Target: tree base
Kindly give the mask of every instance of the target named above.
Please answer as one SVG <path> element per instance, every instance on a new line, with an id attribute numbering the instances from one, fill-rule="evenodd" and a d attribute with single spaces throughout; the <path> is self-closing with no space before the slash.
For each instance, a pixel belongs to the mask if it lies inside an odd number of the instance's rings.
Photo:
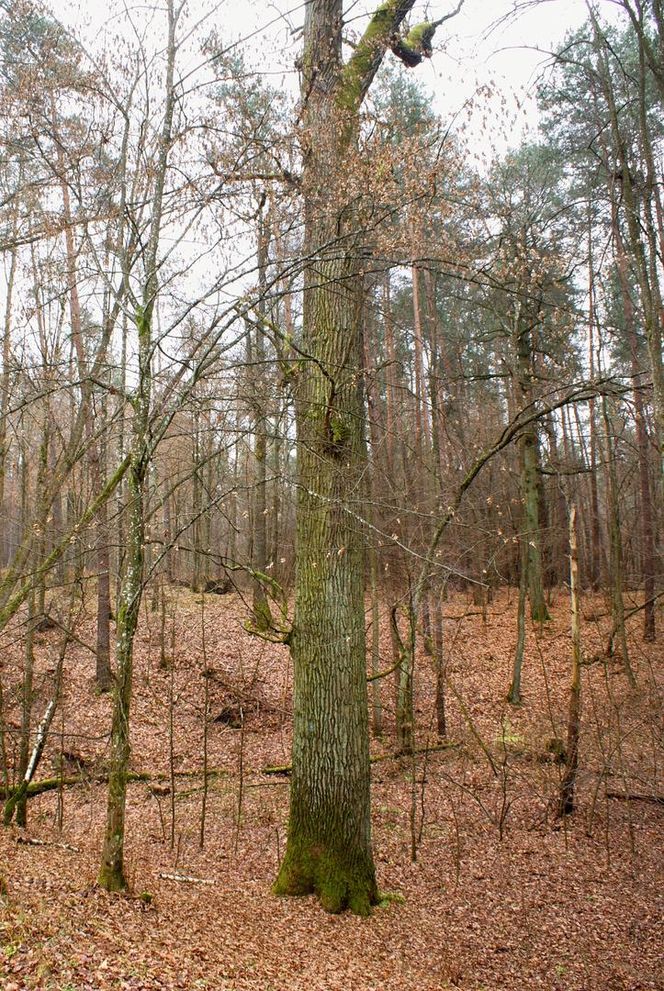
<path id="1" fill-rule="evenodd" d="M 290 843 L 272 890 L 276 896 L 302 896 L 310 894 L 316 894 L 323 908 L 329 913 L 336 914 L 347 910 L 356 915 L 369 916 L 373 905 L 378 904 L 380 898 L 376 883 L 373 865 L 370 856 L 358 863 L 313 843 L 301 846 L 294 850 Z"/>
<path id="2" fill-rule="evenodd" d="M 128 891 L 128 885 L 122 873 L 111 869 L 102 868 L 97 881 L 98 885 L 110 893 L 119 893 Z"/>

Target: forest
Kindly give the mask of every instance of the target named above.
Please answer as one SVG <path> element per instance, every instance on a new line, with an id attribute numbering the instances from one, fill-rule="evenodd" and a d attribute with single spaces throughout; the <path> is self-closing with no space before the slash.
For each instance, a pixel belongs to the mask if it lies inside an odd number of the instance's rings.
<path id="1" fill-rule="evenodd" d="M 662 676 L 664 485 L 664 5 L 661 0 L 355 0 L 240 3 L 0 0 L 0 984 L 4 991 L 348 991 L 641 991 L 663 987 Z M 513 28 L 557 18 L 557 42 L 533 34 L 536 69 L 518 94 L 488 75 L 473 85 L 460 50 L 508 51 Z"/>

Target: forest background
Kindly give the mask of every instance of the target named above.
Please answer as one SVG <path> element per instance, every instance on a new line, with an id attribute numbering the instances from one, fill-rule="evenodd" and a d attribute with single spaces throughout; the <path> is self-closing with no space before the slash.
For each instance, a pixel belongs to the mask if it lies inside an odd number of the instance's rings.
<path id="1" fill-rule="evenodd" d="M 661 594 L 664 430 L 662 137 L 664 19 L 660 0 L 587 3 L 450 4 L 439 11 L 405 0 L 365 6 L 322 0 L 290 7 L 166 3 L 161 7 L 41 5 L 23 0 L 0 5 L 0 246 L 3 254 L 0 407 L 0 565 L 3 965 L 11 988 L 343 986 L 359 966 L 366 986 L 442 987 L 657 987 L 656 885 L 661 872 Z M 343 949 L 333 922 L 277 895 L 313 895 L 333 916 L 349 908 Z M 207 929 L 223 915 L 223 938 L 208 946 Z M 264 940 L 274 924 L 287 951 Z"/>

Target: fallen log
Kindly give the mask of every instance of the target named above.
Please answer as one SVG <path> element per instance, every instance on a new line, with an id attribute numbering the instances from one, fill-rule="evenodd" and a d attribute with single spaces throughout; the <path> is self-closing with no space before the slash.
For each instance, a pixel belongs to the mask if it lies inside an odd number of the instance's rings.
<path id="1" fill-rule="evenodd" d="M 377 755 L 370 757 L 370 764 L 375 764 L 386 761 L 408 758 L 414 755 L 422 755 L 458 749 L 459 744 L 451 742 L 447 742 L 432 746 L 417 748 L 410 753 L 394 753 Z M 269 766 L 262 769 L 260 773 L 264 775 L 283 776 L 290 776 L 292 769 L 292 765 L 283 765 L 281 766 Z"/>
<path id="2" fill-rule="evenodd" d="M 80 848 L 67 843 L 62 842 L 48 841 L 35 838 L 19 836 L 16 840 L 17 844 L 22 845 L 37 846 L 52 847 L 73 852 L 80 852 Z"/>
<path id="3" fill-rule="evenodd" d="M 209 885 L 215 884 L 214 880 L 179 874 L 174 874 L 162 872 L 157 876 L 161 879 L 168 880 L 176 882 Z"/>
<path id="4" fill-rule="evenodd" d="M 630 793 L 614 791 L 606 791 L 606 798 L 629 802 L 638 801 L 664 805 L 664 796 L 654 794 L 638 793 Z"/>
<path id="5" fill-rule="evenodd" d="M 108 782 L 108 773 L 99 773 L 95 774 L 81 774 L 43 779 L 29 784 L 26 791 L 26 799 L 49 791 L 56 790 L 61 787 L 69 787 L 81 784 L 103 784 Z M 131 772 L 126 776 L 129 783 L 137 782 L 166 781 L 170 780 L 170 773 Z M 201 776 L 205 773 L 201 770 L 184 770 L 175 772 L 175 778 L 191 778 Z M 21 787 L 21 784 L 15 788 L 9 788 L 7 792 L 4 787 L 0 786 L 0 799 L 11 798 Z M 207 771 L 208 778 L 222 776 L 229 773 L 226 768 L 214 768 Z"/>

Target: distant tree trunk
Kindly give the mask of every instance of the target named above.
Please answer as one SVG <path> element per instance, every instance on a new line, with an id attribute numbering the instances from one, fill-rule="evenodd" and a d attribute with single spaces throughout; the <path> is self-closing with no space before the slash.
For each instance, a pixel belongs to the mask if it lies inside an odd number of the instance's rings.
<path id="1" fill-rule="evenodd" d="M 606 396 L 603 396 L 603 416 L 606 434 L 608 493 L 612 612 L 613 630 L 619 641 L 625 673 L 631 686 L 636 687 L 636 681 L 630 662 L 627 642 L 623 593 L 623 551 L 619 501 L 619 491 L 615 457 L 615 440 Z"/>
<path id="2" fill-rule="evenodd" d="M 372 621 L 371 633 L 371 674 L 374 678 L 371 684 L 371 695 L 372 717 L 371 723 L 373 737 L 380 737 L 383 732 L 383 721 L 380 680 L 376 677 L 380 670 L 380 609 L 377 554 L 374 546 L 369 546 L 371 611 Z"/>
<path id="3" fill-rule="evenodd" d="M 24 667 L 21 700 L 21 730 L 18 772 L 18 781 L 22 781 L 27 771 L 30 751 L 31 716 L 33 701 L 34 643 L 34 637 L 36 617 L 36 597 L 34 589 L 28 599 L 28 608 L 24 642 Z M 15 805 L 16 824 L 20 827 L 25 828 L 27 824 L 27 798 L 25 793 Z M 8 824 L 6 815 L 4 824 Z"/>
<path id="4" fill-rule="evenodd" d="M 540 529 L 540 471 L 539 442 L 536 423 L 524 429 L 519 442 L 522 509 L 522 538 L 525 542 L 528 560 L 528 587 L 531 615 L 534 621 L 540 622 L 550 619 L 544 595 Z M 531 311 L 531 305 L 526 306 L 520 300 L 516 305 L 513 334 L 517 363 L 517 378 L 519 409 L 532 403 L 532 346 L 531 339 L 534 317 Z"/>
<path id="5" fill-rule="evenodd" d="M 377 478 L 380 443 L 378 398 L 376 394 L 375 376 L 366 342 L 373 337 L 374 328 L 369 306 L 364 305 L 364 329 L 362 345 L 364 374 L 363 376 L 368 415 L 370 446 L 370 453 L 365 453 L 368 462 L 365 477 L 365 489 L 367 500 L 366 518 L 370 527 L 375 527 L 377 518 L 378 484 Z M 366 540 L 369 569 L 369 588 L 371 604 L 371 657 L 370 668 L 373 679 L 371 683 L 371 720 L 372 734 L 376 737 L 381 736 L 383 731 L 383 719 L 381 693 L 381 679 L 377 677 L 380 669 L 380 595 L 379 564 L 373 529 L 366 534 Z"/>
<path id="6" fill-rule="evenodd" d="M 202 470 L 200 411 L 199 402 L 193 396 L 195 405 L 192 415 L 193 426 L 192 463 L 192 571 L 191 588 L 197 592 L 203 592 L 205 587 L 205 579 L 202 558 L 202 544 L 201 540 L 203 495 L 202 494 L 201 474 Z"/>
<path id="7" fill-rule="evenodd" d="M 112 688 L 112 675 L 110 663 L 110 619 L 111 615 L 110 592 L 110 562 L 108 512 L 108 504 L 104 501 L 100 507 L 97 517 L 96 559 L 98 587 L 97 596 L 96 678 L 98 691 L 107 692 Z M 97 463 L 94 473 L 95 487 L 95 496 L 102 490 L 105 467 Z M 97 452 L 100 461 L 105 458 L 105 448 L 101 444 Z"/>
<path id="8" fill-rule="evenodd" d="M 589 458 L 590 475 L 589 479 L 590 487 L 591 534 L 590 551 L 590 585 L 596 591 L 600 588 L 602 575 L 601 536 L 599 510 L 597 453 L 598 449 L 595 400 L 592 396 L 588 402 L 589 424 L 589 441 L 590 445 Z M 589 300 L 588 345 L 589 374 L 592 382 L 595 374 L 594 328 L 595 324 L 595 285 L 592 249 L 592 222 L 589 204 L 588 233 L 589 271 Z"/>
<path id="9" fill-rule="evenodd" d="M 572 505 L 570 513 L 569 524 L 570 556 L 570 590 L 572 653 L 572 671 L 568 715 L 567 739 L 565 751 L 565 769 L 561 780 L 558 813 L 559 818 L 574 811 L 574 799 L 578 760 L 581 711 L 581 673 L 582 657 L 580 623 L 577 540 L 576 533 L 576 506 Z"/>
<path id="10" fill-rule="evenodd" d="M 522 535 L 520 539 L 520 570 L 519 591 L 517 611 L 517 641 L 514 658 L 512 680 L 508 694 L 508 701 L 514 705 L 520 705 L 522 701 L 521 690 L 521 678 L 525 648 L 526 622 L 525 616 L 529 582 L 529 557 L 527 543 L 527 536 Z"/>
<path id="11" fill-rule="evenodd" d="M 424 349 L 422 323 L 423 304 L 421 286 L 421 272 L 415 264 L 412 268 L 413 304 L 414 336 L 415 389 L 416 434 L 415 432 L 416 446 L 420 458 L 428 453 L 431 445 L 429 420 L 425 393 L 426 389 L 426 380 L 424 368 Z"/>
<path id="12" fill-rule="evenodd" d="M 593 28 L 593 40 L 598 69 L 598 76 L 608 111 L 616 168 L 621 174 L 619 195 L 623 205 L 629 249 L 640 292 L 644 326 L 653 380 L 653 408 L 655 423 L 655 432 L 659 456 L 659 480 L 661 485 L 664 468 L 664 359 L 662 349 L 662 301 L 659 288 L 656 257 L 657 253 L 649 203 L 646 195 L 647 209 L 639 210 L 639 203 L 627 147 L 620 126 L 620 114 L 606 57 L 607 47 L 593 8 L 588 7 Z M 646 244 L 650 252 L 649 260 Z"/>
<path id="13" fill-rule="evenodd" d="M 0 380 L 0 543 L 0 567 L 4 567 L 10 559 L 9 538 L 9 519 L 5 509 L 5 483 L 8 457 L 10 449 L 8 441 L 8 417 L 10 396 L 11 376 L 10 366 L 13 295 L 18 259 L 18 248 L 14 247 L 11 251 L 5 296 L 5 312 L 2 345 L 2 374 Z M 12 239 L 16 236 L 18 217 L 18 196 L 12 218 Z"/>
<path id="14" fill-rule="evenodd" d="M 641 390 L 641 373 L 638 352 L 638 341 L 635 326 L 635 315 L 629 288 L 628 263 L 615 208 L 612 212 L 618 276 L 620 285 L 626 331 L 629 345 L 639 468 L 641 558 L 644 593 L 644 640 L 653 641 L 656 635 L 655 616 L 655 579 L 656 559 L 648 451 L 649 446 L 644 405 Z"/>
<path id="15" fill-rule="evenodd" d="M 443 625 L 443 615 L 440 594 L 436 592 L 434 599 L 432 630 L 433 652 L 436 682 L 435 693 L 435 703 L 437 730 L 438 736 L 443 738 L 447 735 L 446 712 L 446 699 L 445 686 L 446 668 L 444 652 Z"/>
<path id="16" fill-rule="evenodd" d="M 406 640 L 402 639 L 398 624 L 398 613 L 395 606 L 391 613 L 393 645 L 398 663 L 395 674 L 396 700 L 395 714 L 396 728 L 397 753 L 406 755 L 412 754 L 414 747 L 414 711 L 413 684 L 417 620 L 410 600 L 407 611 L 408 629 Z"/>
<path id="17" fill-rule="evenodd" d="M 396 356 L 394 338 L 394 330 L 391 309 L 390 271 L 388 267 L 385 272 L 383 288 L 383 318 L 385 333 L 385 348 L 387 365 L 385 369 L 385 402 L 386 450 L 387 473 L 389 478 L 397 482 L 394 477 L 395 459 L 395 411 L 396 401 L 395 370 Z"/>
<path id="18" fill-rule="evenodd" d="M 258 312 L 259 318 L 254 327 L 253 361 L 248 365 L 252 381 L 252 412 L 254 435 L 254 464 L 252 568 L 261 575 L 265 575 L 268 562 L 267 533 L 267 472 L 268 428 L 267 407 L 269 399 L 267 392 L 265 333 L 263 321 L 266 315 L 267 275 L 269 248 L 269 227 L 266 219 L 260 210 L 257 237 L 257 248 L 259 291 Z M 263 579 L 254 576 L 252 592 L 252 621 L 258 630 L 268 630 L 272 624 L 272 615 Z M 252 331 L 251 326 L 248 331 L 250 338 Z"/>

